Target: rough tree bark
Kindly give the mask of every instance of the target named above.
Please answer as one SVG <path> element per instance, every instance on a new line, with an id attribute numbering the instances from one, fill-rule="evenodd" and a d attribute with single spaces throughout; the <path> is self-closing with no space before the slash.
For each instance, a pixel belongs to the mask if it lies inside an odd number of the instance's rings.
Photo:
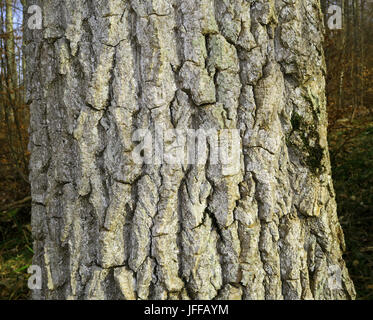
<path id="1" fill-rule="evenodd" d="M 354 299 L 355 292 L 343 259 L 344 237 L 337 216 L 326 135 L 327 121 L 324 87 L 325 67 L 322 44 L 323 26 L 319 0 L 91 0 L 39 0 L 43 13 L 43 30 L 28 30 L 26 43 L 28 90 L 27 97 L 31 107 L 31 141 L 32 225 L 35 242 L 34 264 L 43 267 L 43 288 L 33 292 L 36 299 Z M 157 123 L 169 128 L 239 129 L 240 134 L 240 170 L 228 175 L 221 164 L 192 165 L 135 164 L 131 155 L 137 144 L 132 138 L 136 129 L 149 128 L 154 132 Z"/>

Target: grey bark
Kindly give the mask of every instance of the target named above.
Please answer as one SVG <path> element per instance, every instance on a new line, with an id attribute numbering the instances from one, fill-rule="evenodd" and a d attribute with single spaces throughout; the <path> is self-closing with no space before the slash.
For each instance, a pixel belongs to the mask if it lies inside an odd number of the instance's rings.
<path id="1" fill-rule="evenodd" d="M 34 299 L 354 299 L 355 291 L 342 257 L 345 247 L 343 233 L 338 221 L 326 135 L 327 121 L 324 88 L 325 65 L 322 44 L 323 27 L 319 1 L 172 0 L 107 0 L 101 1 L 50 0 L 39 2 L 43 12 L 44 30 L 28 30 L 26 43 L 28 88 L 27 95 L 31 110 L 31 141 L 32 227 L 35 240 L 34 264 L 43 267 L 43 288 L 34 292 Z M 135 130 L 141 128 L 154 130 L 155 125 L 161 123 L 167 128 L 240 129 L 240 168 L 236 174 L 226 174 L 222 165 L 136 165 L 130 155 L 137 144 L 131 140 Z"/>

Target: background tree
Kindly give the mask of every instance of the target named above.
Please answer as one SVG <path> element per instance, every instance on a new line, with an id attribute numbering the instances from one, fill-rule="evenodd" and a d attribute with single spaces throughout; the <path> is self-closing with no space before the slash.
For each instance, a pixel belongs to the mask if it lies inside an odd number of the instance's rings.
<path id="1" fill-rule="evenodd" d="M 373 287 L 372 283 L 373 271 L 372 265 L 373 257 L 373 200 L 372 196 L 373 190 L 373 124 L 372 103 L 373 63 L 372 56 L 367 53 L 372 52 L 373 8 L 373 2 L 366 0 L 323 1 L 326 13 L 329 6 L 338 4 L 342 9 L 343 19 L 342 28 L 335 30 L 327 29 L 325 47 L 328 74 L 327 79 L 327 101 L 329 120 L 328 134 L 329 138 L 333 171 L 333 178 L 336 191 L 340 220 L 346 233 L 348 251 L 346 255 L 350 272 L 358 292 L 359 299 L 373 299 Z M 331 15 L 326 14 L 326 22 Z"/>
<path id="2" fill-rule="evenodd" d="M 32 239 L 29 229 L 30 216 L 29 212 L 30 202 L 30 190 L 28 182 L 28 153 L 27 149 L 29 112 L 24 102 L 24 83 L 22 44 L 22 7 L 18 0 L 8 1 L 0 0 L 0 7 L 0 299 L 17 299 L 21 297 L 26 297 L 27 290 L 27 266 L 30 262 Z"/>
<path id="3" fill-rule="evenodd" d="M 27 125 L 28 119 L 23 97 L 23 79 L 21 59 L 22 59 L 22 28 L 18 26 L 14 18 L 14 14 L 22 17 L 22 9 L 16 6 L 17 3 L 11 0 L 7 0 L 1 4 L 2 14 L 2 21 L 3 19 L 1 38 L 1 64 L 0 68 L 1 82 L 1 97 L 0 110 L 2 118 L 0 129 L 0 140 L 6 139 L 6 143 L 1 143 L 2 147 L 3 155 L 7 155 L 12 159 L 11 168 L 19 176 L 16 178 L 24 182 L 20 186 L 23 190 L 28 181 L 28 163 L 26 150 L 27 148 Z"/>
<path id="4" fill-rule="evenodd" d="M 370 51 L 372 46 L 371 36 L 372 24 L 372 16 L 373 2 L 365 0 L 343 0 L 338 1 L 323 1 L 327 9 L 331 5 L 339 5 L 342 9 L 343 21 L 342 28 L 334 30 L 327 29 L 325 50 L 328 63 L 329 76 L 327 83 L 328 100 L 330 124 L 330 131 L 334 132 L 342 128 L 351 128 L 346 131 L 345 137 L 339 139 L 342 144 L 346 143 L 362 131 L 360 126 L 354 126 L 353 122 L 357 117 L 359 122 L 364 118 L 366 122 L 370 122 L 372 110 L 371 106 L 372 102 L 372 97 L 371 86 L 367 85 L 372 82 L 372 58 L 365 53 Z M 336 78 L 334 74 L 340 74 Z"/>
<path id="5" fill-rule="evenodd" d="M 43 272 L 43 289 L 34 293 L 34 298 L 215 299 L 350 299 L 355 297 L 355 291 L 342 258 L 344 239 L 337 215 L 329 161 L 322 38 L 322 15 L 319 2 L 314 0 L 286 1 L 165 1 L 161 0 L 143 1 L 49 1 L 38 2 L 43 11 L 44 31 L 27 31 L 26 41 L 28 90 L 27 99 L 31 109 L 31 146 L 32 225 L 35 242 L 34 264 L 41 265 Z M 239 129 L 241 137 L 241 167 L 236 174 L 225 175 L 223 165 L 136 165 L 130 155 L 137 144 L 131 140 L 133 132 L 140 128 L 153 130 L 160 122 L 167 128 L 192 128 Z"/>

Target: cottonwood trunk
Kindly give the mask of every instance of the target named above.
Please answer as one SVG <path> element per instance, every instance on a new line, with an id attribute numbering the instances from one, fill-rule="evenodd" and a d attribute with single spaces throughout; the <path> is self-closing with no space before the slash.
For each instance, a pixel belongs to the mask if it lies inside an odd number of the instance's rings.
<path id="1" fill-rule="evenodd" d="M 343 259 L 344 239 L 338 219 L 332 182 L 326 133 L 327 123 L 324 83 L 325 67 L 322 44 L 323 28 L 319 0 L 282 1 L 202 0 L 104 0 L 49 0 L 39 2 L 43 12 L 43 30 L 27 30 L 28 101 L 31 107 L 31 141 L 32 225 L 35 242 L 34 264 L 42 267 L 42 289 L 33 292 L 36 299 L 347 299 L 356 297 Z M 156 161 L 141 165 L 135 162 L 132 154 L 139 144 L 132 138 L 136 129 L 149 129 L 154 135 L 158 124 L 168 129 L 238 129 L 240 134 L 239 168 L 233 171 L 218 163 L 175 165 Z"/>

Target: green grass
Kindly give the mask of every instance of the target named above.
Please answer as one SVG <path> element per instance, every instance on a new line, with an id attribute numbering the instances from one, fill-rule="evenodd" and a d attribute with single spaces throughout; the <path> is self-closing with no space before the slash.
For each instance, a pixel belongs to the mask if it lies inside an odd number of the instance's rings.
<path id="1" fill-rule="evenodd" d="M 28 277 L 27 270 L 31 263 L 33 254 L 32 247 L 32 242 L 30 228 L 30 219 L 28 209 L 17 209 L 12 211 L 0 213 L 0 300 L 17 300 L 29 298 L 29 290 L 27 287 L 27 281 Z"/>
<path id="2" fill-rule="evenodd" d="M 331 150 L 333 155 L 333 147 L 342 151 L 332 158 L 333 176 L 339 215 L 346 239 L 347 249 L 345 256 L 349 271 L 356 288 L 358 299 L 369 300 L 373 300 L 373 122 L 363 127 L 360 133 L 353 138 L 341 149 L 338 143 L 348 132 L 340 131 L 334 134 L 335 143 L 331 145 Z M 358 123 L 353 125 L 358 128 Z"/>

